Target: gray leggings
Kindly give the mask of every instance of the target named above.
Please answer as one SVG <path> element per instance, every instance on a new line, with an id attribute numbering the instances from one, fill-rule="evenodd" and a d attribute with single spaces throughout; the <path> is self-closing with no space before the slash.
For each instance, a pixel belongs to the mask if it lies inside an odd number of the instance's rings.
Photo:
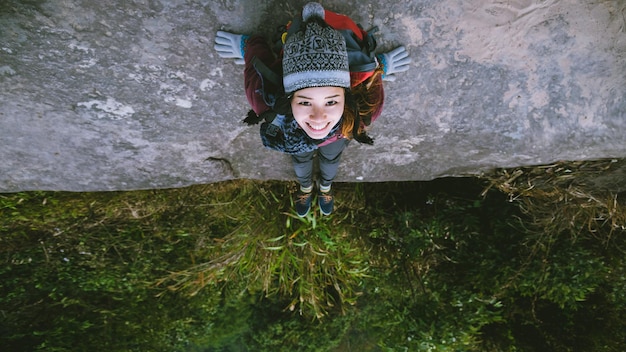
<path id="1" fill-rule="evenodd" d="M 330 186 L 337 173 L 340 159 L 342 152 L 349 142 L 348 139 L 342 138 L 337 141 L 324 146 L 317 149 L 319 162 L 320 178 L 320 185 L 325 186 Z M 305 188 L 312 186 L 313 182 L 313 162 L 315 151 L 292 155 L 292 160 L 297 179 L 301 186 Z"/>

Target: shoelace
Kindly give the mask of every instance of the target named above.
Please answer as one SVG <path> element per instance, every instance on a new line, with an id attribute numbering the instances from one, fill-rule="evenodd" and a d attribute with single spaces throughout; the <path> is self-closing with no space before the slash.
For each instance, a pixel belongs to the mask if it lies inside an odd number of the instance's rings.
<path id="1" fill-rule="evenodd" d="M 323 202 L 326 203 L 328 203 L 333 200 L 333 198 L 332 194 L 328 193 L 320 192 L 319 197 L 321 197 Z"/>
<path id="2" fill-rule="evenodd" d="M 311 197 L 312 193 L 303 193 L 299 195 L 298 198 L 297 202 L 299 203 L 306 204 L 306 203 L 309 199 Z"/>

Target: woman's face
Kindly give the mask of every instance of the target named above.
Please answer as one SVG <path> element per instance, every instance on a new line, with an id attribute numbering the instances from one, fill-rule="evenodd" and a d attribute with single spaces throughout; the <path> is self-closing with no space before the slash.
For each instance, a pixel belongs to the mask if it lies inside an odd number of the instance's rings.
<path id="1" fill-rule="evenodd" d="M 292 114 L 299 125 L 312 139 L 321 139 L 327 136 L 331 130 L 339 121 L 343 114 L 345 103 L 345 92 L 343 88 L 337 87 L 312 87 L 299 90 L 294 93 L 291 102 Z"/>

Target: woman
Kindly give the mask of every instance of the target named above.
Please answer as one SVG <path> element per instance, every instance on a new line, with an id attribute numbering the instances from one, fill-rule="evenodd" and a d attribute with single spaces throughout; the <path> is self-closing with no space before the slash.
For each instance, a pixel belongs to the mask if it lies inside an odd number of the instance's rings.
<path id="1" fill-rule="evenodd" d="M 384 98 L 382 79 L 394 80 L 393 73 L 406 71 L 411 60 L 403 47 L 375 57 L 373 53 L 375 45 L 373 38 L 345 16 L 325 10 L 319 3 L 309 3 L 302 9 L 302 20 L 295 19 L 284 35 L 282 48 L 276 56 L 265 39 L 259 36 L 250 37 L 218 31 L 215 47 L 221 57 L 237 59 L 237 63 L 245 63 L 244 76 L 246 95 L 254 113 L 245 120 L 253 123 L 266 119 L 261 128 L 261 137 L 265 146 L 291 155 L 296 176 L 300 185 L 295 202 L 297 216 L 305 217 L 310 210 L 314 193 L 313 170 L 314 154 L 319 158 L 318 203 L 322 215 L 332 214 L 334 201 L 331 191 L 331 185 L 337 173 L 342 152 L 352 138 L 363 143 L 373 144 L 373 140 L 365 134 L 365 128 L 381 114 Z"/>

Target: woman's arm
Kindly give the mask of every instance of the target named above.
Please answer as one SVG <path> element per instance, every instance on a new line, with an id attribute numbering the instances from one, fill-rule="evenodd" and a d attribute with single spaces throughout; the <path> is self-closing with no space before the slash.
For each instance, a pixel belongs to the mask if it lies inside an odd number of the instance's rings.
<path id="1" fill-rule="evenodd" d="M 262 36 L 252 36 L 247 40 L 244 57 L 245 62 L 244 77 L 244 84 L 246 96 L 253 111 L 258 115 L 270 109 L 270 107 L 266 104 L 260 91 L 263 87 L 263 80 L 261 75 L 254 66 L 253 59 L 259 60 L 269 68 L 273 68 L 280 64 L 280 60 L 276 59 L 267 41 Z"/>

